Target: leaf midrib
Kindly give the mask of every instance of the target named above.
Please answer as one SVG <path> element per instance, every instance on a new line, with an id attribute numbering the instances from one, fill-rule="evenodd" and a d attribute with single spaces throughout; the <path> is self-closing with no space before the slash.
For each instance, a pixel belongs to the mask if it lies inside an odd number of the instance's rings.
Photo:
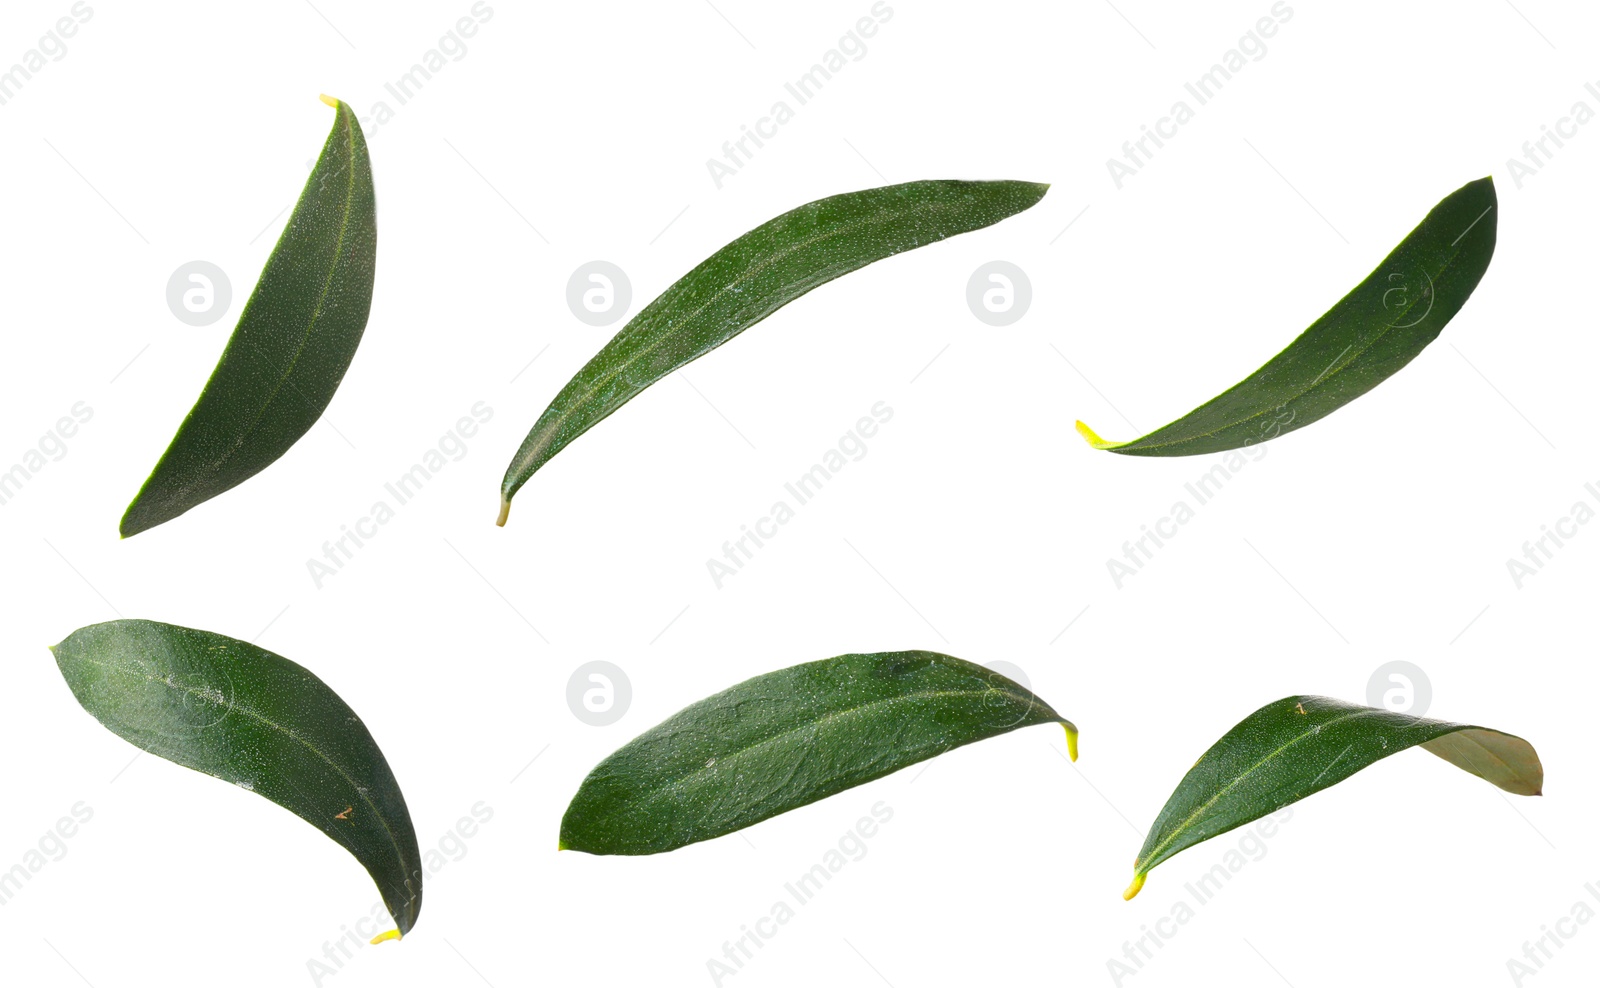
<path id="1" fill-rule="evenodd" d="M 354 779 L 336 762 L 296 732 L 287 729 L 270 718 L 228 696 L 216 701 L 204 691 L 176 679 L 170 671 L 163 677 L 150 674 L 146 671 L 130 665 L 120 665 L 101 661 L 80 653 L 75 660 L 124 674 L 132 673 L 145 679 L 225 707 L 228 711 L 241 713 L 299 743 L 330 767 L 355 790 L 357 795 L 372 811 L 388 838 L 403 874 L 409 879 L 409 872 L 403 851 L 387 819 L 367 793 L 366 789 Z"/>
<path id="2" fill-rule="evenodd" d="M 986 687 L 973 690 L 928 690 L 888 697 L 882 697 L 827 713 L 813 720 L 770 736 L 729 754 L 715 757 L 715 765 L 740 759 L 758 749 L 778 743 L 796 735 L 846 717 L 878 707 L 903 702 L 944 697 L 975 697 L 998 693 L 1014 700 L 1025 699 L 1011 691 Z M 690 787 L 712 773 L 710 767 L 703 766 L 688 774 L 665 782 L 658 787 L 647 789 L 637 802 L 652 803 L 665 794 Z M 1051 710 L 1031 695 L 1024 700 L 1029 711 L 1036 707 Z"/>
<path id="3" fill-rule="evenodd" d="M 1234 778 L 1172 830 L 1166 838 L 1144 855 L 1138 863 L 1140 871 L 1146 873 L 1163 851 L 1192 828 L 1194 822 L 1232 790 L 1265 765 L 1279 757 L 1283 752 L 1304 740 L 1318 735 L 1326 728 L 1356 718 L 1384 714 L 1382 710 L 1362 709 L 1345 713 L 1315 725 L 1271 752 Z"/>
<path id="4" fill-rule="evenodd" d="M 1390 323 L 1367 344 L 1335 369 L 1325 373 L 1302 390 L 1285 399 L 1271 409 L 1264 409 L 1222 425 L 1212 430 L 1177 439 L 1143 445 L 1138 449 L 1154 450 L 1194 442 L 1213 437 L 1224 431 L 1238 427 L 1276 409 L 1300 400 L 1320 386 L 1330 382 L 1384 339 L 1389 331 L 1396 328 L 1396 323 L 1402 320 L 1418 302 L 1414 301 L 1403 309 L 1397 318 Z M 1436 279 L 1440 280 L 1462 256 L 1466 255 L 1466 248 L 1454 251 L 1437 273 Z M 1280 353 L 1246 377 L 1245 382 L 1256 377 L 1281 357 Z M 1142 439 L 1134 439 L 1113 448 L 1131 447 L 1140 443 Z M 1155 431 L 1167 428 L 1201 409 L 1196 410 Z M 1285 349 L 1292 348 L 1299 342 L 1298 338 Z M 1369 275 L 1361 284 L 1365 284 L 1373 276 Z"/>
<path id="5" fill-rule="evenodd" d="M 352 210 L 355 186 L 355 163 L 356 141 L 345 109 L 341 108 L 337 120 L 344 125 L 344 134 L 348 139 L 349 151 L 345 169 L 349 176 L 333 257 L 313 311 L 292 358 L 249 426 L 241 433 L 228 450 L 212 467 L 209 473 L 215 476 L 253 435 L 291 377 L 315 330 L 333 280 L 345 253 L 345 239 Z"/>
<path id="6" fill-rule="evenodd" d="M 543 429 L 539 441 L 534 444 L 518 469 L 524 469 L 545 446 L 548 440 L 604 386 L 634 364 L 683 332 L 683 325 L 692 323 L 708 308 L 735 287 L 746 283 L 779 261 L 801 249 L 860 228 L 884 222 L 913 213 L 915 209 L 897 211 L 884 207 L 869 215 L 808 237 L 778 250 L 749 268 L 737 278 L 713 292 L 702 305 L 681 319 L 679 330 L 660 334 L 625 360 L 597 378 L 589 388 L 574 398 L 557 418 Z M 935 212 L 964 204 L 954 200 L 942 200 L 924 204 L 927 212 Z M 730 247 L 731 243 L 712 255 L 712 259 Z"/>

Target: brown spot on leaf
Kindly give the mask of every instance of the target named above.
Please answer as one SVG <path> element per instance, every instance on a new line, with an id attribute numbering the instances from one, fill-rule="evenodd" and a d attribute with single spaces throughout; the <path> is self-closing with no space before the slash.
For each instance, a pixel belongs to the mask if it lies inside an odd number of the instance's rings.
<path id="1" fill-rule="evenodd" d="M 353 812 L 353 807 L 348 805 L 343 812 L 336 814 L 335 819 L 342 820 L 349 820 L 350 816 Z"/>

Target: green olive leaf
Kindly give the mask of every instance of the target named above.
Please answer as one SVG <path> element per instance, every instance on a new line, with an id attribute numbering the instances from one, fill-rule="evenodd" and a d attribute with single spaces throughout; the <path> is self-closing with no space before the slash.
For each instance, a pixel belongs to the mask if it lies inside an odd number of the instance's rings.
<path id="1" fill-rule="evenodd" d="M 885 258 L 996 223 L 1039 202 L 1049 186 L 1029 182 L 928 180 L 870 189 L 817 200 L 772 219 L 731 242 L 684 276 L 638 313 L 563 388 L 535 424 L 510 463 L 502 483 L 499 525 L 504 525 L 512 498 L 534 473 L 571 442 L 664 376 L 715 349 L 793 300 L 831 280 Z"/>
<path id="2" fill-rule="evenodd" d="M 335 123 L 287 224 L 204 390 L 120 522 L 120 533 L 125 538 L 166 522 L 249 479 L 282 456 L 319 419 L 346 373 L 362 337 L 368 318 L 375 274 L 376 204 L 367 146 L 352 108 L 327 96 L 322 97 L 337 110 Z"/>
<path id="3" fill-rule="evenodd" d="M 1441 201 L 1368 277 L 1282 351 L 1246 379 L 1181 418 L 1136 440 L 1108 443 L 1080 420 L 1077 429 L 1093 447 L 1130 455 L 1181 456 L 1224 451 L 1263 442 L 1311 424 L 1366 393 L 1405 366 L 1434 340 L 1467 300 L 1488 268 L 1496 244 L 1496 195 L 1491 177 L 1468 183 Z"/>
<path id="4" fill-rule="evenodd" d="M 398 927 L 372 941 L 395 938 L 410 931 L 421 907 L 422 871 L 417 840 L 401 790 L 382 753 L 358 715 L 324 683 L 302 666 L 254 645 L 219 634 L 145 620 L 119 620 L 80 628 L 51 649 L 61 672 L 79 703 L 108 729 L 146 751 L 261 795 L 300 816 L 348 850 L 369 871 Z M 270 857 L 270 850 L 256 849 L 255 855 Z"/>
<path id="5" fill-rule="evenodd" d="M 951 656 L 925 651 L 841 655 L 760 675 L 687 707 L 608 756 L 584 780 L 561 821 L 559 848 L 598 854 L 642 855 L 667 851 L 727 834 L 964 745 L 1034 724 L 1059 723 L 1066 729 L 1070 757 L 1076 759 L 1077 729 L 1026 688 L 994 671 Z"/>
<path id="6" fill-rule="evenodd" d="M 1243 825 L 1337 783 L 1384 758 L 1416 745 L 1514 795 L 1540 795 L 1544 771 L 1534 748 L 1524 739 L 1491 729 L 1419 717 L 1318 696 L 1291 696 L 1258 709 L 1217 741 L 1186 774 L 1157 817 L 1135 862 L 1135 877 L 1123 898 L 1136 896 L 1150 870 L 1182 850 Z"/>

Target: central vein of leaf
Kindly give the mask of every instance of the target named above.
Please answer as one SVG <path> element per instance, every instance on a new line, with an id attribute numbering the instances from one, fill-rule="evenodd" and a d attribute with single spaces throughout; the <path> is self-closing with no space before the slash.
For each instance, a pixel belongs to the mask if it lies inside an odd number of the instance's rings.
<path id="1" fill-rule="evenodd" d="M 1339 715 L 1310 728 L 1267 754 L 1220 789 L 1167 834 L 1158 844 L 1140 857 L 1139 867 L 1146 871 L 1159 861 L 1159 855 L 1180 837 L 1189 831 L 1197 820 L 1234 789 L 1249 779 L 1257 772 L 1276 760 L 1288 749 L 1309 738 L 1315 737 L 1325 729 L 1349 720 L 1384 713 L 1376 710 L 1358 710 Z"/>
<path id="2" fill-rule="evenodd" d="M 1034 696 L 1021 697 L 1009 691 L 987 688 L 972 690 L 930 690 L 878 698 L 859 704 L 828 712 L 811 721 L 762 739 L 730 753 L 716 755 L 717 765 L 743 758 L 761 749 L 784 742 L 796 735 L 817 730 L 831 723 L 877 709 L 914 701 L 954 697 L 977 698 L 992 695 L 1001 695 L 1026 705 L 1028 711 L 1037 707 L 1047 712 L 1053 718 L 1060 718 Z M 711 768 L 701 767 L 686 775 L 665 781 L 660 786 L 644 789 L 643 801 L 653 801 L 665 794 L 692 787 L 701 779 L 711 774 Z"/>
<path id="3" fill-rule="evenodd" d="M 1325 389 L 1344 370 L 1352 365 L 1386 337 L 1387 333 L 1403 320 L 1420 299 L 1413 299 L 1369 341 L 1336 367 L 1323 373 L 1314 381 L 1271 408 L 1265 408 L 1232 421 L 1223 423 L 1210 430 L 1166 441 L 1145 443 L 1141 439 L 1120 445 L 1130 446 L 1136 444 L 1145 449 L 1168 447 L 1211 437 L 1228 429 L 1235 428 L 1300 399 L 1320 388 Z M 1441 280 L 1466 250 L 1454 250 L 1438 270 L 1437 279 Z M 1190 418 L 1200 416 L 1214 401 L 1149 435 L 1158 435 Z M 1281 355 L 1250 376 L 1255 377 L 1281 359 Z"/>
<path id="4" fill-rule="evenodd" d="M 345 251 L 345 240 L 353 205 L 356 173 L 355 162 L 356 141 L 347 117 L 348 109 L 341 107 L 339 111 L 349 149 L 345 166 L 348 179 L 333 256 L 313 310 L 293 355 L 270 393 L 247 428 L 241 432 L 230 448 L 213 466 L 210 472 L 216 474 L 246 442 L 259 426 L 294 372 L 313 335 Z"/>
<path id="5" fill-rule="evenodd" d="M 712 305 L 730 293 L 735 291 L 778 262 L 803 249 L 869 226 L 879 225 L 901 218 L 905 213 L 887 208 L 794 242 L 754 263 L 737 277 L 710 294 L 705 301 L 681 320 L 682 325 L 690 325 Z M 572 416 L 598 393 L 600 389 L 641 359 L 649 355 L 675 338 L 675 334 L 660 334 L 621 362 L 603 372 L 551 422 L 525 444 L 526 455 L 519 456 L 518 472 L 525 467 Z M 926 203 L 922 208 L 931 213 L 967 205 L 967 200 Z M 638 318 L 642 318 L 657 306 L 653 303 Z"/>
<path id="6" fill-rule="evenodd" d="M 387 818 L 369 796 L 365 787 L 358 783 L 344 768 L 297 732 L 290 731 L 271 718 L 213 688 L 198 688 L 175 678 L 170 672 L 159 676 L 137 667 L 103 662 L 80 654 L 78 660 L 124 675 L 133 674 L 177 692 L 182 692 L 248 717 L 300 744 L 331 768 L 356 792 L 357 798 L 364 802 L 383 828 L 395 853 L 403 875 L 409 879 L 410 873 L 400 843 L 391 829 Z"/>

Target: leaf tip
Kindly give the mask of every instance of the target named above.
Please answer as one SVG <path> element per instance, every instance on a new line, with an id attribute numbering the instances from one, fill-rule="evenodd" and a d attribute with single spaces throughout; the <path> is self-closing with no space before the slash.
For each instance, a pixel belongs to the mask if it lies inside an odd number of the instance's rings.
<path id="1" fill-rule="evenodd" d="M 326 105 L 337 110 L 340 106 L 339 100 L 326 94 L 320 94 L 319 99 Z"/>
<path id="2" fill-rule="evenodd" d="M 1078 739 L 1079 733 L 1074 726 L 1069 723 L 1063 722 L 1066 738 L 1067 748 L 1070 761 L 1076 762 L 1078 758 Z"/>
<path id="3" fill-rule="evenodd" d="M 127 539 L 175 517 L 176 516 L 151 518 L 151 510 L 144 502 L 144 489 L 142 488 L 125 510 L 118 524 L 119 539 Z"/>
<path id="4" fill-rule="evenodd" d="M 506 523 L 509 513 L 510 505 L 509 499 L 502 498 L 496 524 L 499 527 L 503 527 Z"/>
<path id="5" fill-rule="evenodd" d="M 1122 896 L 1125 901 L 1131 900 L 1138 895 L 1144 884 L 1147 876 L 1146 872 L 1136 872 L 1134 877 L 1128 888 L 1124 891 Z"/>
<path id="6" fill-rule="evenodd" d="M 558 852 L 561 851 L 570 850 L 571 846 L 563 839 L 558 840 Z"/>
<path id="7" fill-rule="evenodd" d="M 392 929 L 381 933 L 371 938 L 370 943 L 375 945 L 388 940 L 393 940 L 398 941 L 402 939 L 402 933 L 397 929 Z M 328 98 L 324 97 L 325 101 Z"/>
<path id="8" fill-rule="evenodd" d="M 1103 439 L 1083 421 L 1079 420 L 1076 423 L 1076 431 L 1093 447 L 1097 449 L 1105 449 L 1117 444 L 1107 442 Z"/>

